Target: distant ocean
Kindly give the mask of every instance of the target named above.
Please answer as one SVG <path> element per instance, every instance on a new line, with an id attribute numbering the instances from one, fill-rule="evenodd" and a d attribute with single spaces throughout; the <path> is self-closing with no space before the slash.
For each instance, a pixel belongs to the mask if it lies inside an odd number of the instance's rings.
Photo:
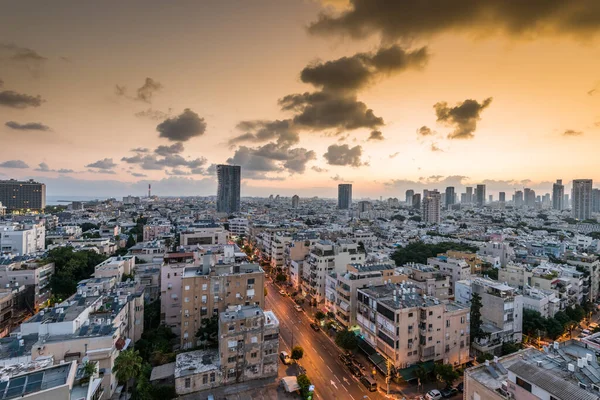
<path id="1" fill-rule="evenodd" d="M 67 205 L 74 201 L 85 201 L 100 200 L 104 200 L 108 197 L 88 196 L 74 196 L 65 195 L 61 196 L 47 196 L 46 201 L 47 205 Z"/>

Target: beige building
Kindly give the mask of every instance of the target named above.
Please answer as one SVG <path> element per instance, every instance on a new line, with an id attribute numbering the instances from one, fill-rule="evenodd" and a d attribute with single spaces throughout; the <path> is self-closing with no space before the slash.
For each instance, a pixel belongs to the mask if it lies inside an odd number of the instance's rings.
<path id="1" fill-rule="evenodd" d="M 42 263 L 34 261 L 35 262 L 17 262 L 0 265 L 0 286 L 3 288 L 13 288 L 23 286 L 32 287 L 33 291 L 33 297 L 29 306 L 35 310 L 45 307 L 47 300 L 51 297 L 50 286 L 50 281 L 55 269 L 54 263 Z"/>
<path id="2" fill-rule="evenodd" d="M 471 266 L 465 261 L 466 260 L 448 257 L 444 255 L 439 255 L 435 257 L 428 258 L 427 263 L 429 265 L 435 266 L 442 272 L 450 277 L 450 296 L 454 296 L 454 286 L 457 281 L 468 279 L 471 275 Z"/>
<path id="3" fill-rule="evenodd" d="M 325 306 L 329 311 L 334 313 L 336 320 L 346 327 L 351 327 L 356 325 L 357 289 L 376 285 L 380 285 L 385 282 L 398 283 L 408 278 L 403 275 L 396 275 L 395 264 L 392 262 L 377 264 L 349 264 L 346 271 L 341 273 L 333 272 L 328 275 L 326 279 L 326 285 Z"/>
<path id="4" fill-rule="evenodd" d="M 441 303 L 438 299 L 416 293 L 416 288 L 409 283 L 402 284 L 389 284 L 362 289 L 358 289 L 358 299 L 357 322 L 363 337 L 366 342 L 390 360 L 397 369 L 404 369 L 420 362 L 437 361 L 454 365 L 461 365 L 469 361 L 469 308 L 453 303 Z"/>
<path id="5" fill-rule="evenodd" d="M 131 275 L 135 267 L 135 256 L 118 256 L 116 257 L 111 257 L 99 264 L 95 268 L 94 277 L 98 278 L 115 276 L 118 282 L 120 282 L 124 274 Z"/>
<path id="6" fill-rule="evenodd" d="M 253 306 L 264 307 L 264 270 L 257 264 L 218 264 L 212 265 L 206 260 L 211 255 L 205 255 L 205 261 L 202 266 L 185 268 L 181 282 L 181 313 L 180 317 L 181 335 L 181 348 L 195 347 L 195 334 L 201 326 L 202 319 L 210 318 L 225 310 L 230 306 Z"/>
<path id="7" fill-rule="evenodd" d="M 417 287 L 419 292 L 428 296 L 434 297 L 440 300 L 446 300 L 450 298 L 450 276 L 429 265 L 410 263 L 400 268 L 412 284 Z"/>
<path id="8" fill-rule="evenodd" d="M 449 249 L 446 253 L 440 254 L 438 256 L 442 255 L 451 258 L 464 260 L 471 268 L 471 274 L 481 274 L 482 270 L 483 261 L 477 254 L 469 252 L 465 252 L 450 250 Z"/>
<path id="9" fill-rule="evenodd" d="M 589 297 L 592 302 L 596 301 L 598 299 L 600 280 L 600 260 L 597 255 L 583 254 L 572 252 L 567 252 L 564 257 L 567 263 L 577 267 L 589 273 L 590 279 Z"/>
<path id="10" fill-rule="evenodd" d="M 279 331 L 279 322 L 272 311 L 263 311 L 259 306 L 236 306 L 219 314 L 219 344 L 220 362 L 222 373 L 223 384 L 230 384 L 255 379 L 277 376 L 278 366 Z"/>

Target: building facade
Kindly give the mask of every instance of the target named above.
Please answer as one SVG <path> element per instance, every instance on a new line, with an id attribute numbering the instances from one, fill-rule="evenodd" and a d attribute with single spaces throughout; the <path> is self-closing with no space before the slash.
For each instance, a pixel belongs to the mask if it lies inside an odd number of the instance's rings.
<path id="1" fill-rule="evenodd" d="M 46 208 L 46 187 L 44 183 L 35 182 L 34 180 L 22 181 L 12 180 L 0 180 L 0 202 L 8 211 L 17 210 L 35 210 L 40 211 Z"/>
<path id="2" fill-rule="evenodd" d="M 217 193 L 217 213 L 235 213 L 240 211 L 241 179 L 241 166 L 225 165 L 217 165 L 218 190 Z"/>
<path id="3" fill-rule="evenodd" d="M 573 180 L 572 187 L 571 205 L 573 218 L 583 221 L 591 218 L 592 206 L 592 179 L 577 179 Z"/>
<path id="4" fill-rule="evenodd" d="M 342 209 L 347 210 L 351 209 L 352 203 L 352 184 L 338 184 L 338 209 Z"/>

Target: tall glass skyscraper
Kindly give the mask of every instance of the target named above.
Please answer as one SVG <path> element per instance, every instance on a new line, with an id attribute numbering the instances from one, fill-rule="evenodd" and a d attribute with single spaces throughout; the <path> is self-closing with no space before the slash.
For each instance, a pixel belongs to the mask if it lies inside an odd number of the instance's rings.
<path id="1" fill-rule="evenodd" d="M 352 204 L 352 184 L 338 184 L 338 209 L 350 209 Z"/>
<path id="2" fill-rule="evenodd" d="M 573 183 L 571 200 L 572 204 L 572 217 L 579 220 L 591 219 L 592 203 L 592 179 L 575 179 Z"/>
<path id="3" fill-rule="evenodd" d="M 240 211 L 240 198 L 241 176 L 241 166 L 223 165 L 217 165 L 218 188 L 217 197 L 217 212 L 222 213 L 232 213 Z"/>

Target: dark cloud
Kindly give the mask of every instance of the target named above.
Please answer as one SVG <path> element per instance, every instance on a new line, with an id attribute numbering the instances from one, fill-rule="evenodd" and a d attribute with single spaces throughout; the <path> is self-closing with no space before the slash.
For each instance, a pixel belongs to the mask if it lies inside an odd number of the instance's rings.
<path id="1" fill-rule="evenodd" d="M 56 172 L 63 174 L 75 173 L 73 172 L 76 172 L 72 169 L 63 169 L 65 168 L 56 170 Z"/>
<path id="2" fill-rule="evenodd" d="M 562 133 L 563 136 L 572 137 L 577 136 L 581 136 L 585 133 L 581 131 L 577 131 L 570 129 L 566 130 Z"/>
<path id="3" fill-rule="evenodd" d="M 311 169 L 315 171 L 320 173 L 324 172 L 328 172 L 330 170 L 316 166 L 312 166 Z"/>
<path id="4" fill-rule="evenodd" d="M 178 154 L 184 151 L 184 147 L 182 143 L 181 142 L 177 142 L 172 145 L 169 146 L 163 145 L 158 146 L 153 152 L 161 156 L 165 156 L 174 154 Z"/>
<path id="5" fill-rule="evenodd" d="M 179 116 L 167 119 L 157 126 L 156 129 L 159 133 L 159 136 L 172 141 L 186 141 L 194 137 L 200 136 L 204 134 L 207 126 L 204 118 L 200 118 L 197 114 L 189 109 L 185 109 Z"/>
<path id="6" fill-rule="evenodd" d="M 379 0 L 351 0 L 349 8 L 337 13 L 328 12 L 320 15 L 318 20 L 309 25 L 308 31 L 314 34 L 337 34 L 348 35 L 354 38 L 364 38 L 372 34 L 378 34 L 387 39 L 413 39 L 421 37 L 428 37 L 451 31 L 465 32 L 478 35 L 485 34 L 503 33 L 511 36 L 531 38 L 539 36 L 560 35 L 575 35 L 587 39 L 600 31 L 600 3 L 596 0 L 575 0 L 567 1 L 553 0 L 531 1 L 509 0 L 504 1 L 492 0 L 458 0 L 454 1 L 440 0 L 411 2 L 407 1 Z"/>
<path id="7" fill-rule="evenodd" d="M 148 153 L 149 151 L 149 149 L 147 148 L 135 148 L 130 150 L 132 151 L 130 152 L 143 153 Z"/>
<path id="8" fill-rule="evenodd" d="M 168 112 L 164 112 L 159 110 L 151 109 L 153 108 L 148 108 L 148 109 L 135 113 L 134 115 L 139 118 L 147 118 L 153 120 L 163 120 L 169 118 L 171 115 L 171 109 L 168 110 Z"/>
<path id="9" fill-rule="evenodd" d="M 417 131 L 417 135 L 420 136 L 430 136 L 436 134 L 430 128 L 426 126 L 421 126 Z"/>
<path id="10" fill-rule="evenodd" d="M 91 173 L 104 174 L 109 174 L 113 175 L 117 173 L 113 170 L 108 170 L 100 169 L 96 170 L 88 169 L 87 171 Z"/>
<path id="11" fill-rule="evenodd" d="M 43 162 L 41 163 L 40 163 L 38 168 L 34 169 L 36 171 L 47 172 L 51 171 L 47 163 Z"/>
<path id="12" fill-rule="evenodd" d="M 251 121 L 242 121 L 235 127 L 244 133 L 230 140 L 228 144 L 234 145 L 245 142 L 264 142 L 276 139 L 279 144 L 284 145 L 291 145 L 299 143 L 299 134 L 295 129 L 291 120 L 276 120 L 272 121 L 266 120 L 255 120 Z"/>
<path id="13" fill-rule="evenodd" d="M 9 121 L 5 123 L 5 126 L 15 130 L 31 130 L 48 131 L 52 130 L 47 126 L 41 123 L 27 123 L 21 124 L 17 122 L 13 121 Z"/>
<path id="14" fill-rule="evenodd" d="M 381 131 L 372 131 L 370 134 L 369 138 L 366 140 L 371 140 L 380 141 L 385 140 Z"/>
<path id="15" fill-rule="evenodd" d="M 115 84 L 115 94 L 118 96 L 126 96 L 126 91 L 127 91 L 125 86 L 121 86 L 117 84 L 116 86 Z"/>
<path id="16" fill-rule="evenodd" d="M 456 129 L 448 135 L 448 139 L 469 139 L 473 138 L 481 112 L 491 104 L 492 99 L 491 97 L 484 100 L 481 104 L 475 100 L 468 99 L 463 102 L 458 104 L 454 107 L 449 107 L 446 102 L 435 103 L 434 107 L 437 117 L 437 121 L 442 123 L 447 126 L 452 126 Z"/>
<path id="17" fill-rule="evenodd" d="M 151 78 L 147 77 L 144 83 L 141 87 L 136 90 L 136 96 L 131 96 L 127 95 L 127 90 L 126 86 L 120 85 L 115 85 L 115 95 L 128 98 L 132 100 L 142 101 L 147 103 L 151 103 L 152 98 L 155 92 L 156 92 L 163 88 L 163 85 L 159 82 Z M 141 112 L 136 114 L 136 116 L 148 116 L 146 115 L 137 115 L 145 112 Z"/>
<path id="18" fill-rule="evenodd" d="M 47 60 L 47 58 L 42 56 L 38 53 L 30 48 L 22 47 L 12 44 L 0 43 L 0 61 L 2 61 L 20 69 L 24 69 L 31 73 L 35 77 L 39 76 L 40 73 L 43 66 Z"/>
<path id="19" fill-rule="evenodd" d="M 47 163 L 43 162 L 39 164 L 38 163 L 38 168 L 35 168 L 34 171 L 43 172 L 55 172 L 63 174 L 67 174 L 74 173 L 75 171 L 71 169 L 60 169 L 56 170 L 49 167 Z"/>
<path id="20" fill-rule="evenodd" d="M 309 161 L 316 159 L 316 155 L 314 151 L 303 148 L 292 148 L 288 145 L 284 145 L 277 143 L 271 142 L 259 147 L 253 148 L 245 146 L 240 146 L 236 151 L 233 156 L 226 161 L 230 164 L 239 165 L 244 169 L 251 171 L 266 172 L 281 172 L 286 171 L 290 173 L 305 173 L 306 165 Z"/>
<path id="21" fill-rule="evenodd" d="M 350 148 L 347 144 L 339 145 L 334 144 L 329 146 L 327 152 L 323 156 L 327 161 L 328 164 L 333 165 L 359 167 L 366 164 L 361 160 L 362 152 L 362 148 L 360 145 Z"/>
<path id="22" fill-rule="evenodd" d="M 102 170 L 110 170 L 116 166 L 117 164 L 113 162 L 113 158 L 106 158 L 99 160 L 90 164 L 85 165 L 86 168 L 96 168 Z"/>
<path id="23" fill-rule="evenodd" d="M 189 171 L 185 171 L 178 169 L 173 169 L 171 170 L 167 170 L 165 171 L 167 175 L 174 176 L 185 176 L 192 175 Z"/>
<path id="24" fill-rule="evenodd" d="M 147 177 L 147 175 L 142 173 L 132 172 L 130 174 L 135 177 Z"/>
<path id="25" fill-rule="evenodd" d="M 14 108 L 23 109 L 29 107 L 39 107 L 45 100 L 42 99 L 41 96 L 33 96 L 25 94 L 18 93 L 12 90 L 0 91 L 0 106 L 4 106 Z"/>
<path id="26" fill-rule="evenodd" d="M 334 175 L 336 176 L 331 177 L 332 180 L 338 182 L 342 182 L 351 183 L 353 182 L 346 179 L 345 179 L 338 174 Z"/>
<path id="27" fill-rule="evenodd" d="M 346 91 L 355 91 L 373 82 L 374 79 L 384 74 L 391 74 L 411 68 L 422 68 L 428 60 L 427 48 L 423 48 L 413 51 L 408 51 L 396 45 L 380 49 L 374 53 L 358 53 L 350 57 L 343 57 L 339 59 L 310 65 L 303 69 L 300 76 L 302 81 L 327 90 Z"/>
<path id="28" fill-rule="evenodd" d="M 25 169 L 30 167 L 22 160 L 9 160 L 4 162 L 0 163 L 0 168 Z"/>

